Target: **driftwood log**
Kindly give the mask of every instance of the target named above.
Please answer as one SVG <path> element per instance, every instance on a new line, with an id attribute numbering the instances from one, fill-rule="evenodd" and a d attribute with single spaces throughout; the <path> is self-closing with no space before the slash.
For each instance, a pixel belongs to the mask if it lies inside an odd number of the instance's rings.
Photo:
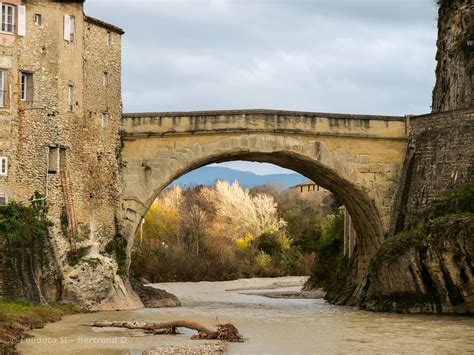
<path id="1" fill-rule="evenodd" d="M 96 321 L 90 326 L 97 327 L 114 327 L 130 329 L 137 329 L 142 330 L 156 334 L 176 334 L 176 328 L 186 328 L 195 330 L 199 333 L 191 339 L 214 339 L 232 342 L 239 342 L 243 341 L 236 327 L 230 323 L 217 325 L 217 329 L 212 329 L 207 326 L 197 322 L 189 320 L 174 320 L 176 321 L 160 322 L 153 322 L 149 323 L 130 321 Z"/>

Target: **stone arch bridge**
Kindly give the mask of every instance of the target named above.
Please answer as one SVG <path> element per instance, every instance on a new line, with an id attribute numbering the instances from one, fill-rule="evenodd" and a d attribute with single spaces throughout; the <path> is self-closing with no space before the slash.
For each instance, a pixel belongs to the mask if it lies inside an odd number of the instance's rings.
<path id="1" fill-rule="evenodd" d="M 122 120 L 123 158 L 122 228 L 131 248 L 134 235 L 142 218 L 158 194 L 175 179 L 192 170 L 208 164 L 233 160 L 245 160 L 273 163 L 300 173 L 331 191 L 341 199 L 351 215 L 358 237 L 358 254 L 357 275 L 362 278 L 366 275 L 369 260 L 381 244 L 390 227 L 393 211 L 394 198 L 404 157 L 407 137 L 407 121 L 405 117 L 356 115 L 264 110 L 241 110 L 233 111 L 177 112 L 124 114 Z"/>

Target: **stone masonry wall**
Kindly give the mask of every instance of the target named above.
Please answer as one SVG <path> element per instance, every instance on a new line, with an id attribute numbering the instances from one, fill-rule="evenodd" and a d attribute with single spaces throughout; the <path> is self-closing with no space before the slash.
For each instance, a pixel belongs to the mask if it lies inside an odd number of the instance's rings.
<path id="1" fill-rule="evenodd" d="M 58 221 L 62 204 L 58 175 L 47 174 L 48 158 L 48 148 L 52 145 L 70 146 L 69 138 L 70 122 L 82 116 L 80 110 L 76 110 L 74 114 L 67 114 L 65 88 L 67 80 L 73 80 L 76 84 L 82 82 L 82 74 L 80 70 L 73 70 L 74 58 L 81 56 L 81 36 L 77 37 L 75 43 L 62 43 L 63 15 L 67 13 L 80 19 L 82 15 L 82 7 L 77 4 L 60 4 L 41 1 L 30 1 L 27 6 L 26 21 L 26 36 L 22 37 L 12 34 L 3 34 L 3 38 L 0 57 L 1 69 L 6 70 L 6 80 L 5 105 L 0 111 L 0 115 L 3 127 L 9 134 L 1 137 L 1 155 L 7 157 L 9 165 L 8 176 L 0 180 L 0 192 L 7 194 L 8 200 L 20 203 L 28 203 L 28 199 L 37 191 L 47 197 L 51 207 L 50 219 Z M 55 251 L 61 249 L 68 250 L 69 244 L 60 233 L 58 225 L 52 232 L 51 244 L 53 259 L 61 255 Z M 33 89 L 29 98 L 25 101 L 20 100 L 20 71 L 30 72 Z M 49 290 L 38 282 L 38 286 L 43 289 L 39 293 L 60 295 L 62 290 Z M 34 14 L 41 14 L 45 20 L 40 26 L 34 23 Z M 70 67 L 66 78 L 61 68 L 62 65 Z M 81 91 L 77 89 L 76 98 L 81 103 Z M 79 22 L 75 28 L 79 33 L 83 30 Z M 50 270 L 54 275 L 61 270 Z"/>
<path id="2" fill-rule="evenodd" d="M 409 122 L 409 142 L 406 153 L 399 189 L 396 200 L 396 205 L 392 235 L 414 224 L 421 219 L 432 201 L 442 194 L 451 191 L 473 179 L 474 175 L 474 110 L 462 110 L 429 115 L 412 117 Z"/>
<path id="3" fill-rule="evenodd" d="M 120 183 L 116 152 L 119 141 L 119 123 L 121 115 L 121 37 L 119 33 L 113 32 L 86 19 L 84 26 L 84 44 L 83 61 L 84 89 L 83 118 L 74 124 L 74 132 L 71 132 L 71 153 L 69 162 L 69 169 L 75 194 L 74 199 L 79 235 L 77 247 L 85 255 L 76 266 L 67 265 L 64 270 L 65 286 L 65 299 L 82 304 L 93 305 L 102 309 L 111 307 L 116 308 L 128 308 L 126 297 L 122 299 L 120 295 L 128 295 L 127 287 L 117 272 L 116 256 L 105 253 L 105 247 L 118 233 L 116 215 Z M 104 81 L 104 74 L 108 77 Z"/>
<path id="4" fill-rule="evenodd" d="M 9 163 L 8 177 L 0 177 L 0 193 L 8 194 L 8 200 L 24 203 L 37 191 L 46 196 L 49 209 L 49 218 L 55 223 L 51 230 L 50 245 L 57 270 L 52 270 L 52 274 L 62 276 L 61 290 L 49 290 L 50 285 L 36 281 L 41 292 L 89 308 L 122 308 L 139 307 L 140 303 L 117 273 L 118 268 L 115 256 L 105 252 L 105 244 L 116 236 L 116 211 L 120 182 L 116 156 L 116 147 L 119 142 L 118 125 L 121 115 L 120 82 L 121 46 L 120 37 L 123 32 L 118 28 L 84 16 L 82 3 L 29 0 L 26 4 L 26 36 L 11 34 L 0 34 L 0 69 L 7 70 L 6 106 L 0 109 L 0 156 L 7 156 Z M 74 210 L 78 233 L 73 239 L 67 229 L 67 216 L 63 190 L 64 185 L 69 192 Z M 33 85 L 32 98 L 26 101 L 20 101 L 20 71 L 31 73 Z M 75 17 L 74 36 L 72 41 L 63 40 L 65 14 Z M 72 108 L 68 104 L 69 85 L 73 86 Z M 62 182 L 60 171 L 67 171 L 68 184 Z M 74 243 L 79 253 L 79 260 L 73 261 Z M 42 15 L 42 22 L 39 26 L 34 20 L 35 14 Z M 104 86 L 102 72 L 108 72 L 108 84 Z M 102 114 L 106 114 L 102 128 Z"/>

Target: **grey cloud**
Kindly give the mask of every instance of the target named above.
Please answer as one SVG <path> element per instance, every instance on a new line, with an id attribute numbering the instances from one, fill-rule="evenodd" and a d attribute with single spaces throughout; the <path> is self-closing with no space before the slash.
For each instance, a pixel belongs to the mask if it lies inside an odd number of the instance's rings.
<path id="1" fill-rule="evenodd" d="M 156 111 L 263 107 L 301 110 L 382 114 L 424 113 L 429 111 L 435 69 L 436 9 L 434 0 L 408 0 L 276 1 L 212 0 L 190 1 L 111 1 L 87 0 L 86 13 L 123 27 L 126 32 L 123 39 L 123 85 L 124 107 L 126 111 Z"/>

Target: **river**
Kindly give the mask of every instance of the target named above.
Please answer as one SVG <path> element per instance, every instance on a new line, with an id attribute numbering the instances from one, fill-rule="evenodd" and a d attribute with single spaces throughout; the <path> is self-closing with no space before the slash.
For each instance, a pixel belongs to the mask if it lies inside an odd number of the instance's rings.
<path id="1" fill-rule="evenodd" d="M 67 316 L 62 320 L 30 333 L 35 337 L 22 342 L 17 349 L 24 354 L 141 354 L 146 349 L 169 346 L 193 346 L 211 342 L 203 340 L 189 340 L 193 332 L 184 330 L 182 335 L 144 335 L 138 331 L 90 328 L 89 324 L 96 320 L 127 320 L 160 321 L 178 319 L 190 319 L 209 324 L 232 322 L 246 338 L 246 342 L 229 344 L 228 354 L 310 354 L 358 353 L 455 354 L 474 353 L 474 318 L 467 317 L 385 314 L 362 311 L 352 307 L 334 306 L 321 299 L 276 299 L 248 293 L 265 292 L 265 288 L 275 291 L 287 291 L 298 290 L 305 278 L 291 277 L 275 278 L 245 279 L 225 282 L 167 283 L 154 285 L 177 295 L 184 305 L 177 308 L 143 309 L 131 311 L 102 312 Z"/>

